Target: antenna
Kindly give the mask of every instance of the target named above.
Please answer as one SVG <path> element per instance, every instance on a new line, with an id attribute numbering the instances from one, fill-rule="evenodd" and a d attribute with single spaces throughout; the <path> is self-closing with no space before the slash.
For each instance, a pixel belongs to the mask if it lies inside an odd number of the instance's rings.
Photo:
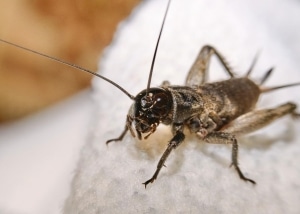
<path id="1" fill-rule="evenodd" d="M 134 100 L 135 97 L 128 92 L 122 87 L 116 83 L 109 79 L 97 73 L 79 66 L 75 64 L 70 63 L 54 57 L 41 53 L 19 45 L 0 39 L 1 42 L 5 43 L 10 45 L 35 54 L 49 59 L 65 65 L 91 74 L 100 78 L 108 82 L 116 87 L 129 97 L 130 99 Z"/>
<path id="2" fill-rule="evenodd" d="M 160 31 L 156 45 L 153 57 L 151 66 L 149 75 L 148 80 L 146 91 L 146 95 L 148 95 L 148 91 L 150 87 L 153 71 L 154 66 L 156 57 L 157 51 L 161 36 L 164 25 L 168 11 L 171 0 L 169 0 L 167 6 L 164 16 Z"/>

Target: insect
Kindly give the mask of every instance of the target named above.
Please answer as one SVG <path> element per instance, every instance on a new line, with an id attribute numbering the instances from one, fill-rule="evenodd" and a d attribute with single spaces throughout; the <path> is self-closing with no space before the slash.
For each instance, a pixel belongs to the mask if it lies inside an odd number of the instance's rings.
<path id="1" fill-rule="evenodd" d="M 128 113 L 124 130 L 118 137 L 106 141 L 106 144 L 116 141 L 121 141 L 129 131 L 133 137 L 140 139 L 147 139 L 155 132 L 157 127 L 161 124 L 171 126 L 173 135 L 159 161 L 156 170 L 151 178 L 143 183 L 145 187 L 156 180 L 170 153 L 184 141 L 185 137 L 184 130 L 187 129 L 201 140 L 207 143 L 220 144 L 232 144 L 232 164 L 241 179 L 255 184 L 255 181 L 245 176 L 239 167 L 238 160 L 238 143 L 235 136 L 246 134 L 259 129 L 269 124 L 275 120 L 285 115 L 289 114 L 295 117 L 300 117 L 300 114 L 296 112 L 296 103 L 288 102 L 274 108 L 258 110 L 254 109 L 260 95 L 264 93 L 283 88 L 300 85 L 300 82 L 291 84 L 267 88 L 262 86 L 265 81 L 272 73 L 273 69 L 268 71 L 259 83 L 256 83 L 249 78 L 254 66 L 256 60 L 254 60 L 245 77 L 237 77 L 234 73 L 218 50 L 209 45 L 204 46 L 197 57 L 188 74 L 184 86 L 175 86 L 166 81 L 159 87 L 150 87 L 157 52 L 160 39 L 170 4 L 169 0 L 156 45 L 149 75 L 147 87 L 135 96 L 132 95 L 119 85 L 111 80 L 97 73 L 51 56 L 35 51 L 1 39 L 0 41 L 5 43 L 47 58 L 91 74 L 96 76 L 110 83 L 127 95 L 133 102 Z M 230 78 L 228 80 L 209 83 L 206 82 L 209 62 L 212 56 L 216 56 L 223 66 Z"/>

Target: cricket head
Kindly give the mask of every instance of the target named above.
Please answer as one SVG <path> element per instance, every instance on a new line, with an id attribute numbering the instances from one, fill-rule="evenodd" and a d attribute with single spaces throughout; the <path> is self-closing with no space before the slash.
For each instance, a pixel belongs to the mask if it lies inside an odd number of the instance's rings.
<path id="1" fill-rule="evenodd" d="M 135 135 L 132 129 L 132 122 L 134 122 L 134 127 L 139 139 L 142 139 L 142 134 L 147 134 L 143 139 L 147 139 L 151 134 L 155 132 L 157 126 L 163 121 L 167 121 L 168 115 L 170 114 L 172 105 L 173 103 L 171 93 L 161 88 L 150 88 L 153 71 L 154 66 L 157 52 L 163 28 L 166 18 L 170 4 L 170 0 L 169 0 L 163 20 L 157 41 L 152 61 L 148 79 L 147 88 L 139 93 L 134 99 L 134 103 L 131 108 L 127 117 L 127 130 L 128 128 L 133 136 Z"/>
<path id="2" fill-rule="evenodd" d="M 131 131 L 131 126 L 132 122 L 135 130 L 139 139 L 142 139 L 142 134 L 146 134 L 144 139 L 148 138 L 151 134 L 155 132 L 156 128 L 161 122 L 166 120 L 170 116 L 173 103 L 171 94 L 166 90 L 162 88 L 149 88 L 148 90 L 144 90 L 139 93 L 135 98 L 135 102 L 132 106 L 129 114 L 127 123 L 130 127 L 128 127 Z"/>

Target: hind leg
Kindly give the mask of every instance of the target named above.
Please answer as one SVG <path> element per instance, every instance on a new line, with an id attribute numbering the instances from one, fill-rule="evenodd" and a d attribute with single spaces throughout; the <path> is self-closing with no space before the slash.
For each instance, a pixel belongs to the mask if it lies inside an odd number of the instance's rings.
<path id="1" fill-rule="evenodd" d="M 239 176 L 243 180 L 248 181 L 255 184 L 255 181 L 244 176 L 242 172 L 239 167 L 238 160 L 238 144 L 235 135 L 241 134 L 245 134 L 259 129 L 269 124 L 275 120 L 285 115 L 290 114 L 295 117 L 300 117 L 300 114 L 295 112 L 296 106 L 294 103 L 286 103 L 275 108 L 271 109 L 256 110 L 241 116 L 231 123 L 226 127 L 222 128 L 221 131 L 209 133 L 206 137 L 202 138 L 208 143 L 217 144 L 232 144 L 232 165 L 236 170 Z"/>
<path id="2" fill-rule="evenodd" d="M 190 70 L 186 79 L 186 84 L 187 86 L 191 86 L 200 85 L 206 82 L 206 74 L 209 67 L 209 63 L 212 55 L 214 54 L 220 61 L 231 78 L 234 77 L 232 70 L 227 63 L 224 58 L 214 47 L 207 45 L 205 45 L 200 51 L 195 61 Z"/>
<path id="3" fill-rule="evenodd" d="M 283 104 L 275 108 L 258 110 L 255 110 L 251 112 L 245 114 L 239 117 L 226 126 L 221 129 L 222 131 L 230 133 L 236 135 L 241 135 L 253 132 L 266 126 L 271 123 L 275 120 L 289 114 L 295 117 L 299 118 L 300 114 L 295 111 L 297 107 L 296 104 L 292 103 L 288 102 L 290 103 Z"/>

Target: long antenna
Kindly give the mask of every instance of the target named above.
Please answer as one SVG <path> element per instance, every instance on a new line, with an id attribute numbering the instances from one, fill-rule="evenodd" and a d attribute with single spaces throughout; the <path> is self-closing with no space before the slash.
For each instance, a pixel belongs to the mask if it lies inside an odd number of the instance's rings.
<path id="1" fill-rule="evenodd" d="M 146 96 L 148 93 L 148 91 L 150 87 L 153 71 L 154 66 L 156 57 L 157 51 L 161 36 L 164 25 L 168 11 L 171 0 L 169 0 L 167 6 L 164 16 L 160 31 L 156 45 L 153 57 L 151 66 L 149 75 L 148 80 L 146 92 Z"/>
<path id="2" fill-rule="evenodd" d="M 97 73 L 79 66 L 75 64 L 70 63 L 54 57 L 41 53 L 19 45 L 0 39 L 1 43 L 2 42 L 10 45 L 24 50 L 49 59 L 65 65 L 91 74 L 100 78 L 108 82 L 116 87 L 124 93 L 131 99 L 134 100 L 135 97 L 128 92 L 122 87 L 116 83 L 109 79 Z"/>

